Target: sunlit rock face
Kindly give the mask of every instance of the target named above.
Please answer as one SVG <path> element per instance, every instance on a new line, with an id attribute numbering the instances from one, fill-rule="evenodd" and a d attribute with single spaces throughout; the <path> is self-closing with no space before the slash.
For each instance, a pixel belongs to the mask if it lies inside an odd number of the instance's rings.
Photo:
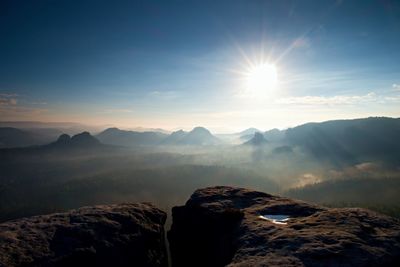
<path id="1" fill-rule="evenodd" d="M 399 220 L 372 212 L 364 209 L 331 209 L 313 205 L 302 202 L 245 189 L 228 187 L 212 187 L 195 191 L 185 205 L 173 208 L 173 225 L 168 235 L 171 250 L 173 266 L 350 266 L 400 266 L 400 224 Z"/>
<path id="2" fill-rule="evenodd" d="M 20 219 L 0 224 L 0 266 L 137 266 L 152 267 L 167 266 L 167 260 L 163 226 L 166 219 L 166 214 L 150 204 L 141 203 L 137 204 L 127 204 L 87 207 L 65 213 L 60 213 Z"/>

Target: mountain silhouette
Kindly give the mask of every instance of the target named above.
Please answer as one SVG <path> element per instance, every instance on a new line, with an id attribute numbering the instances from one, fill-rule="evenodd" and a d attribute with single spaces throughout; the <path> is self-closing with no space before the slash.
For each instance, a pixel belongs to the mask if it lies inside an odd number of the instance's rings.
<path id="1" fill-rule="evenodd" d="M 44 144 L 50 141 L 46 136 L 36 133 L 11 127 L 0 127 L 0 148 L 23 147 L 28 146 L 39 145 Z"/>
<path id="2" fill-rule="evenodd" d="M 195 127 L 195 128 L 184 136 L 178 143 L 178 144 L 183 145 L 215 145 L 220 143 L 221 141 L 216 137 L 210 133 L 210 131 L 203 127 Z"/>
<path id="3" fill-rule="evenodd" d="M 68 145 L 71 140 L 71 139 L 70 135 L 66 134 L 62 134 L 62 136 L 61 134 L 55 143 L 59 145 Z"/>
<path id="4" fill-rule="evenodd" d="M 70 140 L 70 144 L 74 146 L 97 146 L 102 144 L 94 137 L 88 132 L 84 132 L 73 136 Z"/>
<path id="5" fill-rule="evenodd" d="M 248 141 L 244 143 L 244 145 L 261 146 L 267 144 L 268 142 L 265 138 L 263 134 L 259 132 L 255 132 L 253 137 Z"/>
<path id="6" fill-rule="evenodd" d="M 258 133 L 263 132 L 255 128 L 249 128 L 245 130 L 236 134 L 238 137 L 239 135 L 239 140 L 243 142 L 244 141 L 248 141 L 254 137 L 254 134 L 258 132 Z"/>
<path id="7" fill-rule="evenodd" d="M 4 148 L 0 150 L 0 155 L 13 158 L 14 157 L 39 157 L 49 155 L 65 156 L 73 154 L 82 154 L 102 152 L 110 152 L 115 151 L 116 147 L 108 145 L 103 144 L 88 132 L 82 132 L 71 137 L 71 136 L 67 134 L 63 134 L 59 136 L 57 140 L 51 143 L 44 145 L 39 145 L 23 147 Z"/>
<path id="8" fill-rule="evenodd" d="M 108 128 L 96 136 L 102 143 L 107 144 L 122 146 L 128 146 L 157 145 L 161 143 L 168 135 L 163 133 L 157 132 L 141 132 L 121 130 L 117 128 Z"/>
<path id="9" fill-rule="evenodd" d="M 264 133 L 264 137 L 269 141 L 271 142 L 275 142 L 282 141 L 285 137 L 285 130 L 280 130 L 275 128 L 270 130 L 269 130 Z"/>
<path id="10" fill-rule="evenodd" d="M 286 130 L 286 134 L 285 139 L 288 144 L 301 147 L 320 160 L 327 160 L 333 162 L 337 165 L 345 165 L 374 160 L 383 161 L 389 163 L 400 164 L 400 144 L 399 140 L 400 132 L 400 119 L 396 118 L 376 117 L 371 117 L 366 119 L 340 120 L 328 121 L 320 123 L 309 123 Z"/>
<path id="11" fill-rule="evenodd" d="M 75 135 L 71 137 L 67 134 L 62 134 L 55 142 L 43 147 L 62 148 L 77 148 L 81 149 L 88 148 L 101 147 L 103 144 L 89 133 L 90 132 L 82 132 L 82 133 Z"/>
<path id="12" fill-rule="evenodd" d="M 187 134 L 188 133 L 182 130 L 179 130 L 172 133 L 162 141 L 162 144 L 165 145 L 175 145 L 179 144 L 182 140 Z"/>
<path id="13" fill-rule="evenodd" d="M 189 132 L 186 132 L 182 130 L 176 131 L 172 133 L 167 137 L 163 140 L 162 145 L 194 145 L 198 146 L 205 145 L 205 146 L 210 145 L 216 145 L 221 143 L 221 140 L 215 136 L 211 134 L 209 130 L 203 127 L 196 127 Z"/>
<path id="14" fill-rule="evenodd" d="M 238 133 L 236 134 L 242 136 L 248 135 L 252 135 L 252 136 L 257 132 L 263 132 L 253 127 L 252 127 L 250 128 L 249 128 Z"/>

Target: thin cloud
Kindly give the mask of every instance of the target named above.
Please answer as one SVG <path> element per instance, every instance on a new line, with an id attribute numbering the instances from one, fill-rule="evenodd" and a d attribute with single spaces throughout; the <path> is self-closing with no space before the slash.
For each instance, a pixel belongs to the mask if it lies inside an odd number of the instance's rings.
<path id="1" fill-rule="evenodd" d="M 0 106 L 2 107 L 9 106 L 13 106 L 17 105 L 18 101 L 15 97 L 17 96 L 13 94 L 0 94 Z"/>
<path id="2" fill-rule="evenodd" d="M 18 94 L 10 93 L 0 93 L 0 99 L 1 97 L 5 98 L 9 98 L 16 97 L 20 96 Z"/>
<path id="3" fill-rule="evenodd" d="M 16 106 L 4 106 L 0 105 L 0 116 L 4 118 L 12 118 L 16 117 L 21 118 L 21 117 L 25 118 L 29 118 L 34 116 L 41 115 L 48 112 L 48 110 L 46 109 L 33 108 L 20 106 L 14 105 Z"/>
<path id="4" fill-rule="evenodd" d="M 34 108 L 20 104 L 18 100 L 19 95 L 18 94 L 8 93 L 1 93 L 0 96 L 0 113 L 1 117 L 6 118 L 23 117 L 28 118 L 34 116 L 40 115 L 47 112 L 49 111 L 46 109 L 38 108 Z"/>
<path id="5" fill-rule="evenodd" d="M 149 93 L 149 96 L 162 99 L 166 99 L 170 100 L 171 99 L 175 99 L 179 97 L 178 93 L 175 91 L 153 91 Z"/>
<path id="6" fill-rule="evenodd" d="M 400 84 L 398 84 L 394 83 L 392 86 L 392 90 L 395 91 L 400 91 Z"/>
<path id="7" fill-rule="evenodd" d="M 379 97 L 373 92 L 371 92 L 365 95 L 344 95 L 328 96 L 330 97 L 324 96 L 309 96 L 293 97 L 283 98 L 276 100 L 276 103 L 281 104 L 286 104 L 309 105 L 347 105 L 363 103 L 372 102 L 378 100 Z"/>
<path id="8" fill-rule="evenodd" d="M 134 111 L 130 109 L 107 109 L 105 110 L 104 110 L 98 113 L 105 114 L 123 113 L 131 113 Z"/>

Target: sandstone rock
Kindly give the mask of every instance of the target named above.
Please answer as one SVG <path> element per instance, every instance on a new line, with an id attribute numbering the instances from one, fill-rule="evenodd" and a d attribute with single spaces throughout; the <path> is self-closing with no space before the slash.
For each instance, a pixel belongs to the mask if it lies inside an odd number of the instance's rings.
<path id="1" fill-rule="evenodd" d="M 213 187 L 198 190 L 194 193 L 184 206 L 173 208 L 173 224 L 168 236 L 170 243 L 173 266 L 308 266 L 400 266 L 400 221 L 368 210 L 355 208 L 331 209 L 313 205 L 302 202 L 245 189 L 228 187 Z M 286 223 L 274 223 L 261 215 L 284 215 L 290 217 Z"/>
<path id="2" fill-rule="evenodd" d="M 138 204 L 125 204 L 89 207 L 85 207 L 65 213 L 60 213 L 20 219 L 0 224 L 0 266 L 141 266 L 150 267 L 167 266 L 167 260 L 163 228 L 166 218 L 166 214 L 150 204 L 144 203 Z"/>

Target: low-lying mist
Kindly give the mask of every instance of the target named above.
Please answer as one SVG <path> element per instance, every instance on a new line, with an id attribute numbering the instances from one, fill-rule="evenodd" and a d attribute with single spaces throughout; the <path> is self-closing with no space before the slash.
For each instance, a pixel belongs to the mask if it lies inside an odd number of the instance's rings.
<path id="1" fill-rule="evenodd" d="M 400 132 L 400 119 L 388 118 L 368 118 L 364 119 L 332 121 L 306 124 L 282 131 L 275 129 L 262 133 L 253 128 L 237 134 L 215 136 L 204 127 L 196 127 L 191 132 L 179 131 L 169 134 L 157 132 L 138 132 L 109 128 L 94 136 L 86 132 L 71 136 L 63 134 L 55 141 L 49 144 L 16 148 L 0 149 L 0 221 L 24 216 L 61 211 L 86 205 L 136 201 L 151 201 L 168 212 L 175 205 L 183 204 L 195 189 L 215 185 L 227 185 L 247 187 L 275 194 L 279 194 L 332 206 L 351 206 L 368 207 L 400 218 L 400 166 L 400 146 L 398 139 Z M 6 137 L 16 137 L 7 133 Z M 3 137 L 4 144 L 9 139 Z"/>
<path id="2" fill-rule="evenodd" d="M 172 206 L 183 204 L 194 190 L 203 187 L 215 185 L 229 185 L 251 188 L 275 194 L 282 194 L 301 199 L 322 203 L 326 205 L 351 205 L 355 203 L 360 206 L 368 206 L 398 216 L 395 204 L 399 197 L 395 194 L 388 194 L 384 192 L 398 192 L 400 179 L 399 170 L 376 162 L 371 162 L 340 167 L 327 161 L 321 161 L 310 155 L 299 147 L 286 147 L 281 144 L 271 144 L 259 147 L 241 145 L 235 146 L 202 146 L 134 148 L 115 148 L 103 150 L 57 151 L 49 153 L 33 152 L 28 153 L 23 149 L 1 154 L 0 195 L 0 221 L 21 217 L 61 211 L 87 205 L 127 202 L 152 202 L 169 213 Z M 371 187 L 357 187 L 360 182 L 373 185 L 377 194 L 369 194 Z M 373 202 L 382 194 L 386 195 L 385 201 Z M 371 203 L 380 203 L 372 207 Z M 346 195 L 342 192 L 347 187 Z"/>

